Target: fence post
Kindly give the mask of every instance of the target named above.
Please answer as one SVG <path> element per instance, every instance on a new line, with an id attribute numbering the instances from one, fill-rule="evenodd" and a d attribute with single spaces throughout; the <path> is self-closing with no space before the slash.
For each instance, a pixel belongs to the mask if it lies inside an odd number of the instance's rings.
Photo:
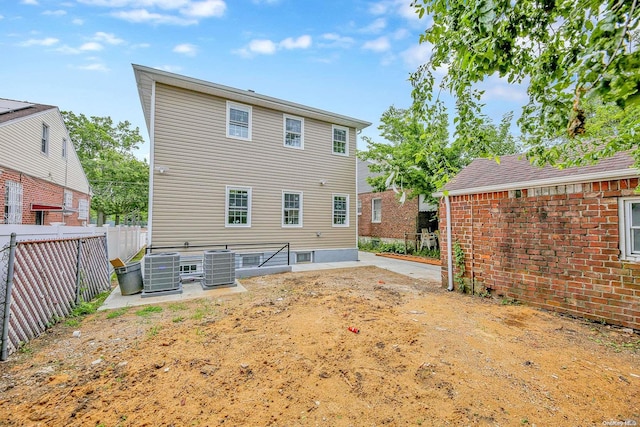
<path id="1" fill-rule="evenodd" d="M 79 302 L 80 296 L 80 285 L 81 265 L 82 243 L 82 239 L 78 239 L 78 251 L 76 269 L 76 295 L 75 302 L 76 306 Z"/>
<path id="2" fill-rule="evenodd" d="M 2 338 L 0 357 L 0 361 L 5 361 L 8 356 L 8 333 L 10 316 L 11 294 L 13 282 L 14 266 L 16 243 L 16 233 L 11 233 L 10 238 L 10 243 L 8 263 L 7 281 L 5 301 L 3 317 Z"/>

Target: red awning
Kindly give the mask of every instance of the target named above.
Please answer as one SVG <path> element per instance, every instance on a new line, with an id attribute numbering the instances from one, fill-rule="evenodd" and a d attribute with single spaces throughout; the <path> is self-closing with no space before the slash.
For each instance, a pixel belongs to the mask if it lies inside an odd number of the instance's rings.
<path id="1" fill-rule="evenodd" d="M 63 210 L 63 206 L 59 205 L 55 205 L 39 204 L 32 203 L 31 206 L 31 211 L 55 211 L 62 212 Z"/>

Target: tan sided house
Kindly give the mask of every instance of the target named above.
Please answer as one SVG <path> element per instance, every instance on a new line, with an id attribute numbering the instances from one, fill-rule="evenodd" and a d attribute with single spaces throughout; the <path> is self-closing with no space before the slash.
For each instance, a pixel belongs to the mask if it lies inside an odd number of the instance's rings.
<path id="1" fill-rule="evenodd" d="M 149 244 L 151 248 L 192 247 L 211 245 L 256 244 L 271 242 L 286 242 L 290 244 L 289 262 L 325 262 L 357 260 L 356 177 L 356 140 L 358 131 L 371 124 L 365 121 L 262 95 L 250 90 L 242 90 L 138 65 L 132 65 L 150 138 L 150 167 Z"/>
<path id="2" fill-rule="evenodd" d="M 59 109 L 54 106 L 4 99 L 0 98 L 0 204 L 4 207 L 2 224 L 24 224 L 47 225 L 57 224 L 76 225 L 86 225 L 89 220 L 90 186 L 74 149 Z"/>

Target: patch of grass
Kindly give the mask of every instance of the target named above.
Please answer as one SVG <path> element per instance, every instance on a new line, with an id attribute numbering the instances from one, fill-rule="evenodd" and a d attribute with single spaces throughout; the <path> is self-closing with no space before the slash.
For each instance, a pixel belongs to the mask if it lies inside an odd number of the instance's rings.
<path id="1" fill-rule="evenodd" d="M 523 304 L 518 300 L 514 298 L 504 297 L 503 299 L 502 297 L 501 304 L 504 305 L 513 305 L 515 306 Z"/>
<path id="2" fill-rule="evenodd" d="M 76 327 L 80 324 L 80 320 L 77 318 L 70 318 L 65 321 L 65 325 L 69 327 Z"/>
<path id="3" fill-rule="evenodd" d="M 22 354 L 29 354 L 33 353 L 33 349 L 30 346 L 28 342 L 20 342 L 18 349 L 18 352 Z"/>
<path id="4" fill-rule="evenodd" d="M 162 308 L 158 306 L 148 306 L 138 311 L 137 310 L 135 314 L 142 317 L 147 317 L 154 313 L 162 312 Z"/>
<path id="5" fill-rule="evenodd" d="M 153 326 L 147 331 L 147 333 L 148 337 L 151 338 L 157 336 L 160 330 L 162 329 L 161 326 L 157 325 Z"/>
<path id="6" fill-rule="evenodd" d="M 177 311 L 185 310 L 187 309 L 187 305 L 183 303 L 173 303 L 168 306 L 169 310 L 174 311 L 174 312 Z"/>
<path id="7" fill-rule="evenodd" d="M 192 316 L 192 319 L 197 320 L 201 320 L 205 317 L 206 317 L 215 313 L 215 309 L 207 302 L 204 302 L 202 306 L 196 308 Z"/>
<path id="8" fill-rule="evenodd" d="M 176 316 L 178 317 L 174 317 L 172 320 L 173 323 L 179 323 L 183 321 L 184 321 L 184 317 L 180 316 Z"/>
<path id="9" fill-rule="evenodd" d="M 129 309 L 129 307 L 122 307 L 115 310 L 109 311 L 106 316 L 107 319 L 111 319 L 119 317 L 125 314 L 126 314 Z"/>
<path id="10" fill-rule="evenodd" d="M 68 317 L 80 317 L 95 313 L 99 307 L 103 304 L 107 297 L 109 296 L 110 290 L 101 293 L 96 296 L 92 301 L 86 302 L 82 301 L 74 307 Z"/>

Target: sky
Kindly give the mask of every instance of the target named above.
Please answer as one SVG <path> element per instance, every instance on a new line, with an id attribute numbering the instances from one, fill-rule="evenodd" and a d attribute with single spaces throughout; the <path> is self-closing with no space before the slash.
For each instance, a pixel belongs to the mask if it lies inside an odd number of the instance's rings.
<path id="1" fill-rule="evenodd" d="M 0 0 L 0 98 L 58 106 L 62 110 L 90 116 L 110 116 L 115 122 L 128 121 L 139 130 L 145 141 L 149 140 L 131 64 L 138 64 L 241 89 L 251 89 L 258 93 L 365 120 L 373 124 L 360 134 L 382 142 L 378 129 L 380 116 L 391 106 L 406 108 L 411 105 L 411 86 L 407 78 L 429 57 L 429 46 L 419 44 L 419 36 L 427 27 L 430 18 L 419 19 L 408 0 L 20 0 Z M 486 111 L 497 123 L 506 112 L 518 110 L 527 101 L 524 89 L 510 86 L 497 78 L 491 78 L 480 87 L 485 90 Z M 136 155 L 148 158 L 149 145 L 146 141 Z M 367 149 L 360 137 L 357 148 Z"/>

